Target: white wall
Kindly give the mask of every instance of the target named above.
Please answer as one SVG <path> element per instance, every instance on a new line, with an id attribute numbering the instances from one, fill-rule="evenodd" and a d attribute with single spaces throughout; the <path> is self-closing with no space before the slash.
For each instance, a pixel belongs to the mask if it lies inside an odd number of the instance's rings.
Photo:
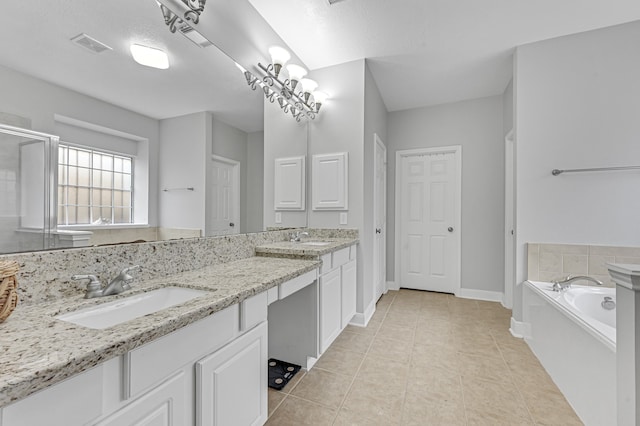
<path id="1" fill-rule="evenodd" d="M 307 155 L 307 123 L 304 119 L 299 123 L 289 114 L 285 114 L 276 103 L 271 103 L 264 99 L 264 172 L 263 191 L 264 197 L 263 222 L 265 227 L 302 227 L 307 226 L 308 211 L 281 211 L 282 223 L 275 223 L 274 196 L 274 183 L 275 159 Z M 309 162 L 307 158 L 306 168 L 307 172 L 307 182 L 309 182 Z M 307 191 L 307 201 L 310 196 Z M 306 209 L 310 209 L 309 202 Z"/>
<path id="2" fill-rule="evenodd" d="M 517 172 L 517 282 L 525 279 L 526 263 L 525 246 L 527 242 L 640 246 L 640 222 L 637 217 L 640 206 L 640 176 L 638 172 L 611 172 L 568 174 L 555 177 L 550 174 L 553 168 L 563 169 L 634 165 L 640 165 L 640 119 L 640 52 L 635 41 L 640 40 L 640 21 L 522 46 L 517 49 L 515 89 L 516 98 Z M 514 318 L 521 319 L 521 306 L 515 304 L 521 300 L 521 287 L 517 287 L 514 296 Z"/>
<path id="3" fill-rule="evenodd" d="M 258 232 L 264 230 L 263 220 L 264 200 L 263 188 L 264 174 L 264 132 L 254 132 L 248 134 L 247 145 L 247 180 L 246 203 L 247 209 L 246 216 L 246 226 L 247 232 Z"/>
<path id="4" fill-rule="evenodd" d="M 162 189 L 194 187 L 194 191 L 179 190 L 160 193 L 160 226 L 166 228 L 176 228 L 199 229 L 204 233 L 206 221 L 206 185 L 207 163 L 210 158 L 211 122 L 210 114 L 202 112 L 160 121 L 161 138 L 160 161 L 160 175 L 159 184 Z"/>
<path id="5" fill-rule="evenodd" d="M 395 209 L 395 157 L 398 150 L 457 145 L 462 145 L 462 185 L 461 288 L 497 292 L 503 292 L 504 282 L 504 149 L 502 96 L 496 96 L 443 105 L 388 113 L 388 202 L 391 207 L 388 211 L 387 258 L 387 277 L 395 277 L 394 265 L 395 253 Z"/>
<path id="6" fill-rule="evenodd" d="M 142 115 L 76 92 L 46 82 L 0 66 L 0 112 L 14 114 L 31 120 L 33 130 L 57 135 L 59 128 L 54 119 L 55 114 L 61 115 L 141 137 L 149 140 L 149 160 L 150 164 L 149 175 L 149 224 L 155 227 L 158 223 L 158 163 L 159 141 L 159 124 L 157 120 Z"/>

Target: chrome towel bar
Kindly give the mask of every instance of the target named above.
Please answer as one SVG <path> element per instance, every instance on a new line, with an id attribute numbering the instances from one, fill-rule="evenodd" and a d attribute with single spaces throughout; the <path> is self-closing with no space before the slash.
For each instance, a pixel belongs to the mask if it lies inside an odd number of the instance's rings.
<path id="1" fill-rule="evenodd" d="M 595 168 L 573 169 L 562 170 L 560 169 L 555 169 L 551 172 L 553 176 L 557 176 L 563 173 L 583 172 L 602 171 L 616 171 L 627 170 L 640 169 L 640 166 L 622 166 L 620 167 L 611 167 Z"/>

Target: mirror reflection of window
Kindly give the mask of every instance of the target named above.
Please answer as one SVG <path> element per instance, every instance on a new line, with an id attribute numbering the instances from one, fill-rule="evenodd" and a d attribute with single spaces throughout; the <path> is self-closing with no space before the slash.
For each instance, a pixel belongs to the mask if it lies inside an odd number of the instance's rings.
<path id="1" fill-rule="evenodd" d="M 133 223 L 133 157 L 122 154 L 102 151 L 90 148 L 69 145 L 61 142 L 58 151 L 58 225 L 103 225 Z"/>

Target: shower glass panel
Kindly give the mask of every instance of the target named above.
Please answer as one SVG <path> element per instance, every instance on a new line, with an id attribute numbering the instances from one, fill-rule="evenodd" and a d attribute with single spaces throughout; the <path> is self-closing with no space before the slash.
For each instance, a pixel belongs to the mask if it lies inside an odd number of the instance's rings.
<path id="1" fill-rule="evenodd" d="M 0 125 L 0 254 L 40 250 L 54 248 L 53 232 L 56 224 L 55 198 L 56 179 L 54 175 L 58 137 L 5 125 Z"/>

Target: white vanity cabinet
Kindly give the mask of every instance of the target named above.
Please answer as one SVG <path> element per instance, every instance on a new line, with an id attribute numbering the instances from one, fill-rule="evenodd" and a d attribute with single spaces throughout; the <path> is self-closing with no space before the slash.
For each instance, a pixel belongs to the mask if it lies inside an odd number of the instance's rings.
<path id="1" fill-rule="evenodd" d="M 0 409 L 0 426 L 64 425 L 133 426 L 149 425 L 182 426 L 198 424 L 203 425 L 262 425 L 267 418 L 267 292 L 263 292 L 139 347 L 14 403 Z"/>
<path id="2" fill-rule="evenodd" d="M 203 426 L 248 425 L 254 426 L 261 425 L 267 420 L 268 413 L 266 388 L 267 390 L 267 324 L 263 321 L 261 324 L 220 350 L 196 363 L 196 425 Z"/>
<path id="3" fill-rule="evenodd" d="M 319 349 L 322 354 L 348 324 L 356 313 L 356 244 L 322 256 L 321 274 L 319 278 Z"/>

